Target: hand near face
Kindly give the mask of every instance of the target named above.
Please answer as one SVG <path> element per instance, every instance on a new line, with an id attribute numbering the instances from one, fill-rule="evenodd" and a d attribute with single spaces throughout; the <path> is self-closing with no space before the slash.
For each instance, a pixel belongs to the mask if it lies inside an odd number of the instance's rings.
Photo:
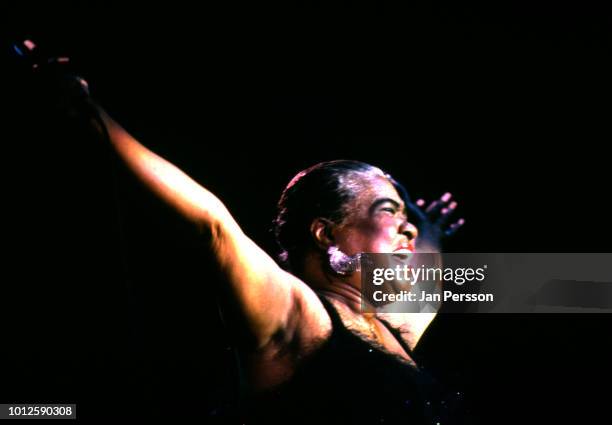
<path id="1" fill-rule="evenodd" d="M 451 194 L 447 192 L 443 196 L 436 200 L 432 201 L 429 205 L 422 199 L 407 204 L 408 213 L 411 220 L 416 226 L 419 232 L 419 236 L 416 241 L 416 248 L 417 252 L 440 252 L 441 250 L 443 241 L 454 234 L 466 221 L 462 218 L 453 222 L 452 216 L 457 207 L 457 202 L 454 201 Z"/>

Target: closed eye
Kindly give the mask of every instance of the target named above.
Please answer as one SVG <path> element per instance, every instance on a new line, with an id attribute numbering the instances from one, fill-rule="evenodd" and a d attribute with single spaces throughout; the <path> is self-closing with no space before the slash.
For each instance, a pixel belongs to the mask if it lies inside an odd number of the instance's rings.
<path id="1" fill-rule="evenodd" d="M 393 199 L 389 198 L 381 198 L 373 202 L 369 209 L 370 215 L 380 211 L 388 212 L 395 216 L 400 210 L 404 214 L 404 206 L 399 202 Z"/>

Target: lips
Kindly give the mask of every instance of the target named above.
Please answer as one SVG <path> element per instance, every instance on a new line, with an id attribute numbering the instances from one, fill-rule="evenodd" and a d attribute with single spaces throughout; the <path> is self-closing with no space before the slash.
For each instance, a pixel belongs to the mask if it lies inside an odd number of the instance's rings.
<path id="1" fill-rule="evenodd" d="M 405 242 L 395 249 L 394 252 L 399 253 L 414 253 L 414 246 L 412 243 L 406 242 Z"/>

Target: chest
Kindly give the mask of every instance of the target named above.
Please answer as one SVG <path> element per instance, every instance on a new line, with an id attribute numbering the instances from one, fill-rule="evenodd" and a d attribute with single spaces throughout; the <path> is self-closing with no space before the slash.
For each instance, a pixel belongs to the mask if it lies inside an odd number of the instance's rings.
<path id="1" fill-rule="evenodd" d="M 377 349 L 387 353 L 398 357 L 411 365 L 416 365 L 410 354 L 408 340 L 407 336 L 403 336 L 399 331 L 393 330 L 389 324 L 375 317 L 366 317 L 357 315 L 340 307 L 336 309 L 343 324 L 346 329 L 372 346 L 372 349 Z"/>

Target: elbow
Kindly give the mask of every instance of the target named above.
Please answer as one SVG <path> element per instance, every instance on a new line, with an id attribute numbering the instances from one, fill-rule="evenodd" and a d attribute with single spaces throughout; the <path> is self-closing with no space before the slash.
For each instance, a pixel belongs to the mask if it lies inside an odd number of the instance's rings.
<path id="1" fill-rule="evenodd" d="M 215 254 L 221 266 L 223 263 L 223 259 L 227 256 L 223 253 L 231 252 L 232 239 L 226 225 L 222 222 L 217 220 L 199 219 L 196 223 L 197 231 L 201 238 L 203 238 Z"/>

